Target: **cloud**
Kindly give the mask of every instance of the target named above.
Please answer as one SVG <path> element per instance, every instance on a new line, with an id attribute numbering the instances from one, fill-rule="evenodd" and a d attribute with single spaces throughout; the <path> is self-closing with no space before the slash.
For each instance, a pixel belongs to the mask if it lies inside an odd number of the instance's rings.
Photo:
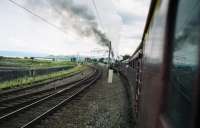
<path id="1" fill-rule="evenodd" d="M 42 0 L 38 1 L 32 0 L 28 0 L 26 4 L 29 6 L 34 6 L 36 9 L 37 7 L 41 10 L 50 10 L 48 9 L 54 10 L 50 12 L 56 12 L 62 14 L 61 21 L 61 27 L 64 28 L 70 28 L 72 27 L 79 35 L 88 37 L 91 36 L 95 37 L 97 41 L 100 45 L 108 47 L 110 42 L 109 40 L 104 33 L 100 30 L 98 26 L 99 26 L 97 22 L 96 23 L 96 18 L 93 14 L 91 10 L 86 6 L 78 4 L 75 3 L 74 0 L 49 0 L 45 1 L 48 2 L 50 6 L 45 6 L 46 4 Z M 63 30 L 66 31 L 68 30 Z"/>
<path id="2" fill-rule="evenodd" d="M 92 4 L 90 0 L 81 1 L 79 0 L 38 0 L 40 1 L 32 0 L 16 0 L 21 4 L 32 10 L 37 14 L 38 14 L 57 26 L 63 29 L 67 34 L 62 33 L 49 25 L 44 23 L 40 20 L 21 9 L 11 4 L 7 1 L 1 1 L 0 8 L 0 15 L 3 15 L 0 18 L 0 22 L 1 27 L 0 34 L 1 35 L 0 50 L 13 50 L 41 52 L 53 54 L 77 54 L 77 52 L 88 52 L 94 48 L 101 47 L 96 42 L 107 41 L 103 39 L 105 35 L 111 40 L 116 52 L 118 49 L 118 45 L 120 41 L 121 43 L 119 49 L 120 54 L 128 53 L 131 54 L 138 45 L 140 41 L 145 23 L 145 19 L 148 11 L 148 0 L 95 0 L 99 13 L 101 17 L 104 28 L 104 32 L 98 18 L 96 18 L 96 13 Z M 24 2 L 29 2 L 28 4 Z"/>
<path id="3" fill-rule="evenodd" d="M 145 17 L 143 16 L 136 15 L 129 12 L 118 12 L 118 13 L 121 17 L 123 21 L 124 24 L 129 24 L 130 25 L 136 23 L 145 21 Z"/>
<path id="4" fill-rule="evenodd" d="M 120 55 L 124 55 L 127 54 L 132 55 L 133 51 L 139 46 L 140 39 L 135 39 L 125 38 L 121 38 L 120 42 L 121 42 L 119 46 L 119 53 Z"/>
<path id="5" fill-rule="evenodd" d="M 119 47 L 120 54 L 132 54 L 139 44 L 140 43 L 144 28 L 148 12 L 149 4 L 150 4 L 150 0 L 112 0 L 116 8 L 118 14 L 122 19 L 123 23 L 122 28 L 120 33 L 121 37 L 120 42 L 121 42 Z"/>
<path id="6" fill-rule="evenodd" d="M 149 6 L 150 0 L 112 0 L 114 4 L 118 11 L 119 12 L 126 12 L 134 14 L 134 15 L 143 16 L 147 13 Z"/>

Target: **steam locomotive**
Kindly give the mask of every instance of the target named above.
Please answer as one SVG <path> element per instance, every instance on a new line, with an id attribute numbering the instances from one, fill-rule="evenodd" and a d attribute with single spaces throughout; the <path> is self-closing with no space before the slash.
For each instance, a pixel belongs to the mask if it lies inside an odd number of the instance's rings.
<path id="1" fill-rule="evenodd" d="M 200 87 L 199 85 L 200 81 L 200 60 L 199 62 L 200 54 L 200 0 L 152 0 L 151 3 L 145 27 L 140 45 L 128 60 L 120 65 L 120 70 L 126 77 L 129 82 L 131 97 L 134 119 L 136 122 L 136 128 L 200 128 L 198 121 L 200 115 L 199 111 L 200 109 L 199 105 L 200 93 L 199 95 Z"/>

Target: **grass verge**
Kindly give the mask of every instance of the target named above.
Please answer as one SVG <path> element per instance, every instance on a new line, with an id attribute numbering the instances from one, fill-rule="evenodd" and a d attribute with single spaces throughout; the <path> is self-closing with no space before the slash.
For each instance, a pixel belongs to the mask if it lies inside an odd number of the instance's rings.
<path id="1" fill-rule="evenodd" d="M 77 63 L 66 61 L 57 61 L 41 60 L 34 60 L 30 59 L 14 58 L 0 58 L 0 67 L 8 67 L 23 68 L 36 69 L 41 68 L 58 67 L 71 66 L 75 66 L 76 64 Z"/>
<path id="2" fill-rule="evenodd" d="M 69 76 L 73 74 L 81 71 L 87 68 L 85 67 L 87 66 L 83 66 L 81 65 L 68 70 L 56 72 L 44 75 L 40 75 L 32 77 L 24 77 L 11 80 L 0 83 L 0 90 L 4 90 L 6 89 L 13 88 L 21 86 L 30 86 L 34 84 L 34 83 L 38 83 L 46 80 L 53 79 L 59 79 Z"/>

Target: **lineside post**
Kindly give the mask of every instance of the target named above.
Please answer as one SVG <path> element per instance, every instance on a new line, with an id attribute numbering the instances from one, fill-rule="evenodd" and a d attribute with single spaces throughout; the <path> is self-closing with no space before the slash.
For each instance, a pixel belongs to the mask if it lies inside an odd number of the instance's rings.
<path id="1" fill-rule="evenodd" d="M 109 48 L 108 61 L 108 83 L 112 83 L 113 75 L 113 70 L 110 68 L 111 64 L 110 65 L 111 61 L 111 40 L 109 43 Z"/>

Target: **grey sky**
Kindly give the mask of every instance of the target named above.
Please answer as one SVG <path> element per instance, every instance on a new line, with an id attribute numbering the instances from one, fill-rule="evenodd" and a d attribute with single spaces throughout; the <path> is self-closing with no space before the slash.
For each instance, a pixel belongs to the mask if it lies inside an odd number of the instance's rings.
<path id="1" fill-rule="evenodd" d="M 62 28 L 66 32 L 64 33 L 47 24 L 43 22 L 39 19 L 29 14 L 23 10 L 11 3 L 7 0 L 0 0 L 0 26 L 1 28 L 0 33 L 1 37 L 0 46 L 0 50 L 19 51 L 35 52 L 51 54 L 57 54 L 72 55 L 76 54 L 89 55 L 93 54 L 94 49 L 106 49 L 98 44 L 94 36 L 82 36 L 72 27 L 70 27 L 74 20 L 62 21 L 61 15 L 55 12 L 52 12 L 52 9 L 48 9 L 49 4 L 47 1 L 49 0 L 41 0 L 47 8 L 43 9 L 33 6 L 27 5 L 25 1 L 29 0 L 14 0 L 17 2 L 30 9 L 50 22 Z M 87 7 L 88 14 L 94 15 L 97 18 L 93 19 L 97 22 L 99 31 L 105 32 L 106 36 L 112 41 L 115 52 L 121 54 L 131 54 L 139 44 L 142 34 L 149 6 L 150 0 L 95 0 L 100 17 L 100 19 L 98 18 L 95 10 L 91 0 L 86 0 L 82 1 L 78 0 L 74 0 L 75 4 Z M 62 25 L 63 21 L 66 25 L 64 28 Z M 82 19 L 80 23 L 83 23 Z M 100 20 L 103 22 L 100 24 Z M 52 0 L 50 1 L 57 2 Z"/>

